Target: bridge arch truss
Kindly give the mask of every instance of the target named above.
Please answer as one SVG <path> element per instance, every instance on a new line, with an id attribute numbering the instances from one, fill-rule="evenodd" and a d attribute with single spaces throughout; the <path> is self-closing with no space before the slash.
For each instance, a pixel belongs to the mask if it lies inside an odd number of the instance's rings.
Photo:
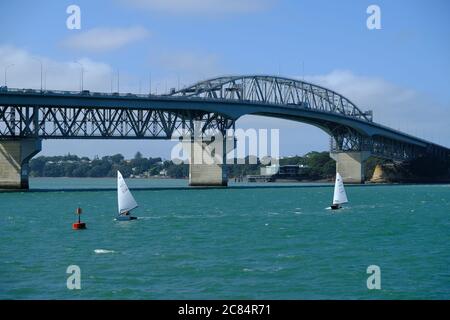
<path id="1" fill-rule="evenodd" d="M 300 80 L 264 75 L 219 77 L 199 82 L 191 86 L 162 95 L 110 94 L 103 93 L 24 90 L 18 89 L 0 89 L 0 140 L 29 138 L 50 139 L 66 138 L 115 139 L 170 139 L 175 136 L 182 136 L 186 130 L 194 131 L 194 122 L 201 121 L 202 131 L 219 131 L 223 133 L 228 129 L 234 127 L 235 121 L 244 115 L 251 114 L 275 117 L 308 123 L 322 129 L 331 136 L 331 151 L 337 152 L 358 151 L 368 151 L 377 156 L 398 160 L 408 160 L 424 153 L 430 153 L 441 156 L 448 156 L 449 149 L 383 126 L 372 121 L 372 111 L 363 111 L 347 98 L 332 90 Z"/>

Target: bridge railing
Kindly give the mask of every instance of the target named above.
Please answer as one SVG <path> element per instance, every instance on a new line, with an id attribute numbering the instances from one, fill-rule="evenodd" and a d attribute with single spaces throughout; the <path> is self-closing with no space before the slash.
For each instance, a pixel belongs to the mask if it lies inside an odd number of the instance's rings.
<path id="1" fill-rule="evenodd" d="M 281 97 L 277 101 L 277 98 L 271 99 L 270 97 L 262 99 L 255 98 L 256 93 L 247 88 L 243 85 L 239 87 L 233 84 L 230 88 L 240 88 L 240 94 L 232 90 L 228 87 L 219 87 L 226 94 L 213 95 L 211 92 L 198 89 L 185 88 L 178 92 L 171 88 L 171 93 L 156 95 L 151 93 L 147 94 L 111 92 L 100 92 L 87 90 L 77 91 L 56 90 L 19 88 L 0 87 L 0 93 L 23 94 L 28 94 L 48 96 L 58 95 L 59 96 L 71 96 L 80 97 L 78 96 L 113 98 L 148 99 L 152 98 L 172 100 L 175 99 L 188 99 L 204 101 L 211 101 L 227 103 L 234 102 L 263 105 L 279 105 L 284 107 L 296 109 L 313 110 L 334 114 L 341 114 L 346 116 L 368 121 L 372 121 L 372 112 L 362 112 L 354 108 L 340 106 L 346 111 L 340 112 L 335 108 L 331 108 L 323 106 L 318 108 L 315 104 L 316 103 L 312 97 L 294 99 L 283 101 Z M 186 96 L 185 92 L 193 93 Z M 213 89 L 219 89 L 216 85 Z M 328 101 L 326 103 L 330 104 L 332 102 Z M 180 91 L 184 94 L 179 95 Z"/>

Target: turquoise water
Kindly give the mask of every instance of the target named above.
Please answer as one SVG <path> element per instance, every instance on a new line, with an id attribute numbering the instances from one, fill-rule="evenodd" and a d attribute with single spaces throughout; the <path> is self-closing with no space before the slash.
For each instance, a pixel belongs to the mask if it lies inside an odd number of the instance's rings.
<path id="1" fill-rule="evenodd" d="M 308 186 L 276 188 L 257 187 L 202 190 L 137 190 L 133 192 L 140 206 L 134 213 L 141 219 L 130 222 L 112 221 L 116 210 L 116 192 L 111 190 L 70 192 L 69 188 L 115 188 L 115 179 L 34 179 L 30 182 L 32 189 L 63 189 L 67 191 L 11 193 L 0 193 L 0 299 L 381 299 L 450 299 L 450 185 L 354 186 L 346 188 L 350 203 L 336 214 L 326 209 L 332 196 L 332 187 L 328 185 L 313 187 Z M 129 180 L 130 187 L 183 187 L 188 183 L 184 180 Z M 68 265 L 78 265 L 81 269 L 81 290 L 67 290 Z M 367 290 L 368 265 L 378 265 L 381 270 L 381 290 Z M 73 231 L 70 224 L 75 220 L 74 209 L 80 205 L 84 211 L 82 218 L 87 224 L 88 230 Z"/>

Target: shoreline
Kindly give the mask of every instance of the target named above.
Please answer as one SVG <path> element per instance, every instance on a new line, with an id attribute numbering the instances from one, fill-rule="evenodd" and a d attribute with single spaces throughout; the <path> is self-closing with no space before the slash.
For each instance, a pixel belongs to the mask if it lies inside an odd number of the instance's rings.
<path id="1" fill-rule="evenodd" d="M 393 181 L 389 181 L 385 180 L 375 181 L 368 180 L 361 184 L 346 183 L 346 185 L 374 185 L 397 184 L 407 185 L 414 184 L 450 184 L 450 179 L 446 180 L 445 179 L 437 180 L 429 179 L 431 180 L 411 179 L 403 179 L 405 180 Z M 260 185 L 269 184 L 281 184 L 288 183 L 292 184 L 299 183 L 297 184 L 312 183 L 321 183 L 325 184 L 330 183 L 334 183 L 334 179 L 303 180 L 295 180 L 285 179 L 287 180 L 279 179 L 274 181 L 268 182 L 249 182 L 245 181 L 235 182 L 233 178 L 228 178 L 229 183 L 238 184 L 242 183 L 247 184 L 262 184 Z M 115 179 L 115 177 L 29 177 L 29 179 L 83 179 L 90 180 L 94 179 L 98 180 L 109 179 Z M 130 177 L 126 180 L 178 180 L 182 181 L 190 179 L 187 177 L 183 178 L 165 177 L 146 177 L 138 178 L 134 177 Z"/>
<path id="2" fill-rule="evenodd" d="M 224 190 L 251 189 L 276 189 L 311 188 L 332 188 L 335 186 L 331 183 L 302 183 L 286 185 L 280 185 L 269 183 L 256 183 L 248 184 L 246 183 L 241 185 L 237 184 L 226 186 L 185 186 L 163 187 L 130 187 L 130 190 L 135 191 L 178 191 L 209 190 L 215 190 L 219 189 Z M 36 188 L 32 189 L 0 189 L 0 194 L 5 193 L 38 193 L 61 192 L 102 192 L 106 191 L 108 192 L 117 191 L 117 189 L 109 187 L 107 188 L 64 188 L 58 189 L 44 188 L 40 189 Z M 450 185 L 450 181 L 446 183 L 377 183 L 355 184 L 348 184 L 345 186 L 349 188 L 362 187 L 380 187 L 384 186 L 388 187 L 403 186 L 438 185 Z"/>

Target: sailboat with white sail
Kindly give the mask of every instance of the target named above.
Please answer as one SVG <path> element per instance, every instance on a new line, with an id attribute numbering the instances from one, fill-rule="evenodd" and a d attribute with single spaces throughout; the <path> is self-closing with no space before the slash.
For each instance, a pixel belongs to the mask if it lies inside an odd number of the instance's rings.
<path id="1" fill-rule="evenodd" d="M 332 211 L 333 210 L 340 209 L 342 204 L 347 203 L 348 201 L 346 193 L 344 186 L 343 180 L 340 174 L 337 171 L 336 177 L 334 190 L 333 203 L 331 206 Z"/>
<path id="2" fill-rule="evenodd" d="M 134 220 L 138 218 L 130 215 L 131 210 L 135 209 L 138 205 L 136 201 L 130 191 L 120 171 L 117 171 L 117 186 L 118 208 L 118 215 L 115 220 L 121 221 L 125 221 Z"/>

